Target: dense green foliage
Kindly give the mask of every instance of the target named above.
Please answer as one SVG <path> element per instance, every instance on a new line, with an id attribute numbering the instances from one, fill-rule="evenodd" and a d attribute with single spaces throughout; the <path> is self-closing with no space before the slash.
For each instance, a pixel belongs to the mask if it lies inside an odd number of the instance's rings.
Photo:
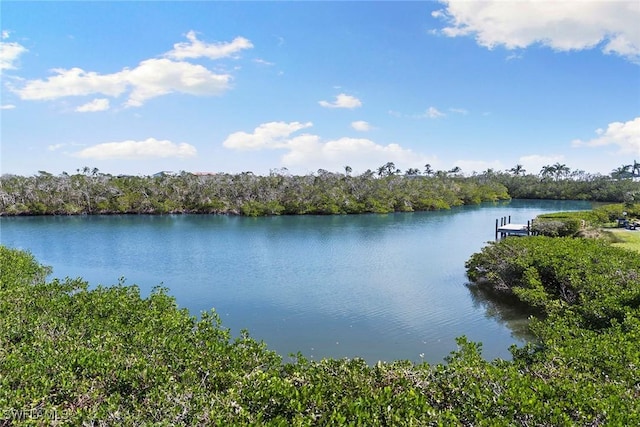
<path id="1" fill-rule="evenodd" d="M 489 170 L 481 174 L 463 177 L 457 167 L 449 171 L 426 171 L 424 176 L 415 168 L 402 175 L 391 162 L 380 167 L 377 174 L 370 170 L 357 176 L 320 170 L 315 174 L 296 176 L 288 174 L 286 170 L 275 170 L 267 176 L 259 176 L 252 173 L 200 175 L 184 172 L 177 175 L 167 174 L 152 177 L 136 176 L 112 176 L 85 167 L 82 172 L 71 175 L 64 173 L 58 176 L 45 172 L 29 177 L 6 175 L 0 176 L 0 215 L 79 214 L 142 213 L 220 213 L 253 216 L 291 214 L 334 214 L 379 213 L 444 209 L 456 206 L 515 198 L 588 200 L 632 203 L 640 197 L 640 182 L 578 172 L 568 173 L 559 166 L 553 170 L 565 171 L 553 174 L 527 175 Z"/>
<path id="2" fill-rule="evenodd" d="M 579 171 L 568 174 L 558 175 L 532 175 L 517 175 L 501 172 L 480 175 L 500 183 L 506 187 L 510 196 L 517 199 L 547 199 L 570 200 L 584 200 L 606 202 L 622 202 L 631 201 L 640 197 L 640 182 L 632 179 L 617 179 L 607 176 L 589 174 Z"/>
<path id="3" fill-rule="evenodd" d="M 549 313 L 559 310 L 580 313 L 584 321 L 589 320 L 589 328 L 600 322 L 606 327 L 614 318 L 621 322 L 628 309 L 637 309 L 640 302 L 640 258 L 634 253 L 613 247 L 601 239 L 550 238 L 539 236 L 533 236 L 525 239 L 516 238 L 489 244 L 467 262 L 468 276 L 473 282 L 490 286 L 493 291 L 511 294 L 530 305 Z"/>
<path id="4" fill-rule="evenodd" d="M 558 212 L 538 215 L 533 222 L 532 228 L 533 234 L 554 237 L 565 237 L 578 236 L 591 233 L 595 227 L 618 227 L 618 219 L 627 219 L 631 221 L 638 221 L 640 218 L 640 203 L 634 203 L 629 202 L 625 203 L 602 205 L 588 211 Z"/>
<path id="5" fill-rule="evenodd" d="M 600 411 L 612 404 L 606 411 L 609 415 L 621 415 L 623 411 L 630 411 L 626 422 L 608 420 L 607 425 L 637 425 L 640 418 L 640 323 L 640 258 L 636 253 L 611 246 L 602 240 L 565 238 L 531 237 L 522 239 L 512 238 L 488 245 L 467 262 L 468 274 L 477 286 L 486 288 L 490 291 L 505 294 L 538 309 L 544 320 L 533 320 L 531 327 L 539 342 L 538 347 L 531 345 L 514 353 L 516 363 L 527 363 L 527 369 L 546 368 L 546 372 L 540 370 L 539 374 L 550 378 L 561 388 L 552 390 L 555 396 L 567 386 L 582 400 L 593 392 L 591 405 L 601 407 Z M 598 422 L 606 422 L 603 411 Z M 585 399 L 578 407 L 587 403 Z"/>
<path id="6" fill-rule="evenodd" d="M 586 225 L 586 221 L 580 218 L 580 216 L 569 213 L 565 215 L 541 215 L 536 218 L 531 227 L 531 231 L 536 235 L 540 235 L 552 237 L 557 237 L 576 236 Z"/>
<path id="7" fill-rule="evenodd" d="M 10 215 L 138 213 L 226 213 L 253 216 L 289 214 L 332 214 L 377 213 L 447 209 L 454 206 L 509 199 L 506 188 L 497 182 L 482 183 L 475 180 L 447 176 L 431 177 L 394 175 L 374 176 L 373 171 L 356 177 L 319 170 L 316 175 L 294 176 L 283 173 L 273 173 L 268 176 L 258 176 L 251 173 L 206 175 L 183 174 L 152 177 L 126 176 L 113 176 L 95 173 L 56 176 L 44 172 L 32 177 L 5 175 L 0 178 L 0 213 Z"/>
<path id="8" fill-rule="evenodd" d="M 469 276 L 496 291 L 507 292 L 544 312 L 545 317 L 532 323 L 538 342 L 514 351 L 513 361 L 486 361 L 481 357 L 481 346 L 459 338 L 458 348 L 444 364 L 432 365 L 399 361 L 370 366 L 360 359 L 310 361 L 298 355 L 288 362 L 245 334 L 234 340 L 213 311 L 196 318 L 180 308 L 161 288 L 143 299 L 135 285 L 91 288 L 80 279 L 44 281 L 48 271 L 28 254 L 0 246 L 0 422 L 18 425 L 83 425 L 339 425 L 638 425 L 640 421 L 640 256 L 590 239 L 508 238 L 487 247 L 468 261 Z"/>

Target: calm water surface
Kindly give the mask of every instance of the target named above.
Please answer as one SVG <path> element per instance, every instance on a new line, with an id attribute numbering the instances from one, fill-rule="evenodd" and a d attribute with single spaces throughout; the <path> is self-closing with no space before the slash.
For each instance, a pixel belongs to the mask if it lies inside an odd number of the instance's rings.
<path id="1" fill-rule="evenodd" d="M 494 236 L 495 219 L 509 214 L 514 222 L 524 223 L 542 212 L 591 209 L 590 203 L 558 201 L 518 201 L 459 208 L 450 211 L 354 216 L 307 216 L 252 218 L 208 215 L 43 217 L 0 218 L 0 243 L 32 252 L 42 264 L 53 266 L 53 277 L 82 277 L 92 285 L 113 285 L 123 276 L 128 284 L 138 284 L 144 297 L 157 285 L 168 287 L 180 306 L 195 314 L 215 308 L 225 325 L 237 334 L 242 328 L 284 356 L 300 351 L 309 358 L 336 357 L 361 357 L 369 361 L 405 359 L 438 363 L 456 347 L 455 338 L 462 335 L 483 343 L 484 355 L 488 359 L 509 357 L 508 346 L 522 343 L 525 314 L 485 300 L 466 287 L 464 262 Z"/>

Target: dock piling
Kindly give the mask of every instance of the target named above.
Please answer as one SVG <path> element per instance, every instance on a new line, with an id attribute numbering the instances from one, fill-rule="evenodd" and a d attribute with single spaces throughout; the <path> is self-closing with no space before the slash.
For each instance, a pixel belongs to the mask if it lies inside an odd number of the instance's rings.
<path id="1" fill-rule="evenodd" d="M 526 224 L 511 224 L 511 215 L 508 216 L 504 216 L 496 220 L 495 231 L 495 240 L 501 239 L 510 236 L 528 236 L 532 234 L 531 229 L 533 224 L 533 220 L 529 220 Z"/>

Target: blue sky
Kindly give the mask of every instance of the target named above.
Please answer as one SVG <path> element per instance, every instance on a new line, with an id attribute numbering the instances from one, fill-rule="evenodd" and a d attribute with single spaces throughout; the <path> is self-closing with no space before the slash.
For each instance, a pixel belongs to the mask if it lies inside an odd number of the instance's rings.
<path id="1" fill-rule="evenodd" d="M 508 169 L 519 163 L 535 174 L 545 165 L 560 162 L 574 169 L 607 174 L 613 169 L 640 159 L 640 14 L 639 1 L 584 1 L 300 2 L 17 2 L 1 1 L 1 172 L 32 176 L 41 170 L 57 174 L 88 166 L 111 174 L 151 174 L 161 170 L 266 174 L 285 167 L 292 174 L 314 173 L 319 169 L 342 172 L 348 164 L 356 174 L 392 161 L 403 170 L 429 165 L 443 171 L 458 166 L 466 173 Z"/>

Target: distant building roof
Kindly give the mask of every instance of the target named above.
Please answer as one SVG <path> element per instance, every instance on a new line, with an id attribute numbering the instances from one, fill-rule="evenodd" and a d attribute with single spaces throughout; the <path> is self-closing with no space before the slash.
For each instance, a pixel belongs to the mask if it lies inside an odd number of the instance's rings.
<path id="1" fill-rule="evenodd" d="M 172 171 L 161 171 L 151 175 L 154 177 L 172 176 L 177 175 Z"/>

